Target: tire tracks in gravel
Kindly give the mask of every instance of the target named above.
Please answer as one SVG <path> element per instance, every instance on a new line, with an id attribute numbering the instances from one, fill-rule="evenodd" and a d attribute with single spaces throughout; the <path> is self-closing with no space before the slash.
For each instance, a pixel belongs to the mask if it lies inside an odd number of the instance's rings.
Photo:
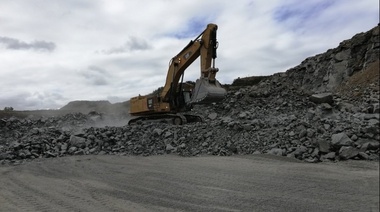
<path id="1" fill-rule="evenodd" d="M 78 200 L 72 196 L 66 196 L 66 198 L 62 198 L 62 190 L 59 194 L 59 196 L 57 196 L 53 189 L 55 187 L 46 188 L 40 189 L 42 188 L 35 188 L 31 185 L 27 185 L 28 179 L 21 177 L 15 177 L 10 178 L 10 183 L 14 185 L 12 186 L 19 189 L 16 190 L 21 190 L 23 191 L 20 196 L 22 197 L 23 201 L 17 201 L 21 203 L 26 200 L 26 203 L 30 203 L 33 207 L 32 211 L 33 210 L 38 211 L 56 211 L 54 210 L 63 211 L 77 211 L 81 208 L 76 207 L 72 205 L 73 200 Z"/>
<path id="2" fill-rule="evenodd" d="M 149 176 L 153 173 L 166 173 L 155 169 L 155 165 L 148 162 L 149 158 L 140 158 L 143 160 L 133 164 L 133 167 L 129 167 L 128 171 L 134 173 L 132 175 L 125 178 L 116 178 L 109 183 L 115 188 L 119 188 L 112 191 L 108 190 L 104 190 L 100 193 L 95 191 L 93 194 L 95 198 L 107 205 L 110 203 L 108 202 L 103 202 L 108 199 L 103 196 L 107 195 L 113 198 L 117 196 L 121 198 L 127 199 L 133 202 L 141 204 L 149 200 L 154 208 L 164 208 L 166 209 L 175 205 L 180 205 L 181 207 L 175 209 L 178 210 L 183 209 L 187 210 L 194 209 L 204 211 L 211 211 L 214 209 L 217 202 L 212 202 L 213 207 L 207 206 L 200 206 L 196 203 L 202 200 L 198 195 L 181 194 L 181 192 L 173 194 L 174 191 L 169 192 L 163 187 L 171 187 L 170 185 L 186 184 L 183 187 L 184 192 L 190 188 L 187 183 L 183 181 L 181 182 L 177 182 L 172 178 L 170 182 L 161 180 L 161 178 L 164 179 L 169 176 L 161 176 L 155 180 L 153 179 L 136 184 L 127 184 L 128 181 L 136 182 L 140 178 L 148 179 L 144 176 L 140 176 L 142 172 Z M 120 166 L 116 168 L 111 168 L 107 166 L 104 166 L 104 173 L 118 174 L 123 173 L 115 170 L 121 170 Z M 96 164 L 103 163 L 108 164 L 110 162 L 100 158 L 95 158 L 94 160 Z M 218 208 L 222 211 L 234 211 L 234 209 L 228 208 Z M 100 175 L 103 180 L 107 180 L 107 176 L 103 174 Z M 180 173 L 178 173 L 180 178 L 185 179 Z M 104 197 L 99 199 L 98 195 Z M 178 186 L 175 190 L 179 190 Z M 186 197 L 186 201 L 184 201 L 185 195 Z M 165 186 L 160 186 L 161 183 Z M 169 185 L 165 183 L 170 183 Z"/>
<path id="3" fill-rule="evenodd" d="M 356 162 L 332 164 L 311 164 L 287 161 L 273 157 L 238 156 L 234 157 L 214 157 L 210 156 L 189 158 L 173 156 L 158 156 L 144 157 L 103 155 L 105 156 L 77 156 L 43 160 L 27 163 L 14 167 L 0 167 L 0 211 L 249 211 L 253 210 L 262 211 L 295 211 L 378 211 L 378 185 L 379 169 L 378 164 L 367 162 Z"/>

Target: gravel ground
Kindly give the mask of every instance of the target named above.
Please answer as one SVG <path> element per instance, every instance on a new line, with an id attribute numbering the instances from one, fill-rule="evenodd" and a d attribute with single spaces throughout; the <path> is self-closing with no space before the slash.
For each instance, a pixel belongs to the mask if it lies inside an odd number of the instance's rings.
<path id="1" fill-rule="evenodd" d="M 209 156 L 193 157 L 181 157 L 174 155 L 166 155 L 146 157 L 136 156 L 86 155 L 48 159 L 39 159 L 17 166 L 0 166 L 0 211 L 379 211 L 379 162 L 357 161 L 352 160 L 336 163 L 329 162 L 316 164 L 305 163 L 295 159 L 271 155 L 258 155 L 222 157 Z"/>

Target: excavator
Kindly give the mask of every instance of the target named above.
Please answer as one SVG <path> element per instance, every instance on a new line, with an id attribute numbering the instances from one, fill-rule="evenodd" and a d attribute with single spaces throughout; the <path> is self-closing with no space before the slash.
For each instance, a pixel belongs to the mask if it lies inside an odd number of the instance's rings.
<path id="1" fill-rule="evenodd" d="M 165 84 L 159 93 L 142 96 L 140 95 L 130 99 L 130 114 L 137 117 L 130 120 L 128 124 L 135 124 L 139 121 L 152 120 L 168 120 L 176 125 L 180 125 L 192 122 L 203 122 L 203 117 L 189 113 L 195 104 L 209 104 L 223 100 L 227 92 L 216 79 L 216 74 L 219 70 L 215 66 L 215 60 L 217 56 L 218 41 L 217 40 L 217 25 L 210 23 L 205 30 L 187 45 L 175 56 L 170 61 Z M 200 56 L 200 78 L 196 80 L 195 84 L 187 82 L 183 82 L 185 70 Z"/>

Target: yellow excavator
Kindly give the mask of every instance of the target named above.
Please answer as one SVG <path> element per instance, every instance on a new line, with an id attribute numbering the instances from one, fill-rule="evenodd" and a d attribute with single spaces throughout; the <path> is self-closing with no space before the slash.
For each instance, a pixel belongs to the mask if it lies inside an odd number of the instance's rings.
<path id="1" fill-rule="evenodd" d="M 171 120 L 173 124 L 179 125 L 191 122 L 202 122 L 202 117 L 197 115 L 184 113 L 191 111 L 193 104 L 209 104 L 214 102 L 218 102 L 224 99 L 226 91 L 216 79 L 216 74 L 219 68 L 215 68 L 215 60 L 217 56 L 217 49 L 218 45 L 217 38 L 217 25 L 213 24 L 208 24 L 206 29 L 198 36 L 193 40 L 175 56 L 171 59 L 166 79 L 166 82 L 160 93 L 134 97 L 130 99 L 130 114 L 137 117 L 130 120 L 128 124 L 132 124 L 142 120 L 155 120 L 160 119 Z M 200 78 L 196 80 L 195 85 L 192 83 L 183 83 L 184 71 L 200 56 L 200 66 L 201 74 Z"/>

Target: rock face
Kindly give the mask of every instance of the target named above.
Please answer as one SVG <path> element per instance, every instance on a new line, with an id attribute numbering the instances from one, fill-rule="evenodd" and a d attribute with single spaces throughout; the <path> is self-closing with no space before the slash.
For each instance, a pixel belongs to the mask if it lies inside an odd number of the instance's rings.
<path id="1" fill-rule="evenodd" d="M 378 28 L 377 27 L 368 32 L 359 34 L 351 40 L 342 42 L 338 48 L 330 50 L 325 53 L 305 60 L 301 65 L 282 73 L 254 80 L 253 85 L 244 79 L 244 86 L 231 86 L 224 101 L 218 104 L 206 105 L 196 105 L 191 113 L 199 114 L 205 118 L 205 122 L 177 126 L 160 122 L 142 123 L 138 125 L 111 127 L 114 119 L 107 120 L 108 126 L 97 125 L 104 118 L 99 114 L 68 114 L 63 116 L 33 119 L 12 117 L 0 119 L 0 163 L 5 164 L 16 164 L 21 161 L 39 158 L 89 154 L 143 155 L 177 154 L 182 156 L 211 155 L 225 156 L 235 154 L 269 154 L 295 158 L 308 162 L 330 161 L 355 159 L 372 160 L 379 160 L 379 89 L 378 67 L 373 69 L 379 61 L 370 62 L 379 57 Z M 355 95 L 356 88 L 361 95 Z M 336 76 L 343 77 L 341 82 Z M 370 82 L 363 80 L 364 75 Z"/>
<path id="2" fill-rule="evenodd" d="M 328 50 L 326 53 L 320 54 L 306 59 L 299 65 L 287 71 L 288 79 L 292 81 L 296 87 L 317 93 L 333 91 L 345 81 L 354 74 L 368 67 L 372 63 L 379 59 L 380 42 L 379 33 L 379 25 L 368 32 L 356 34 L 353 38 L 344 41 L 336 48 Z"/>

